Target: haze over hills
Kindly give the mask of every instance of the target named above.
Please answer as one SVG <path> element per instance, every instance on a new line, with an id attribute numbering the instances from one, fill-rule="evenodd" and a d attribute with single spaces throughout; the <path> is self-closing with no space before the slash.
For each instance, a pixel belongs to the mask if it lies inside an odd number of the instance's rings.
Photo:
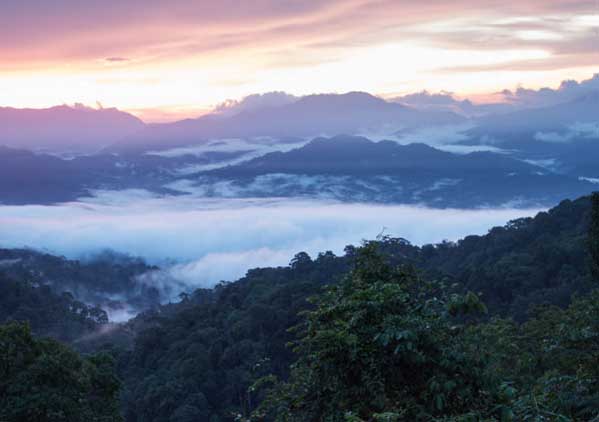
<path id="1" fill-rule="evenodd" d="M 230 166 L 208 172 L 210 174 L 222 175 L 253 176 L 271 173 L 309 174 L 380 175 L 393 175 L 398 172 L 408 171 L 445 172 L 449 175 L 464 172 L 485 170 L 490 171 L 499 170 L 505 172 L 529 172 L 538 171 L 538 168 L 526 163 L 515 160 L 506 155 L 489 153 L 475 153 L 460 155 L 439 150 L 424 144 L 401 145 L 392 141 L 373 142 L 364 137 L 348 136 L 341 135 L 331 138 L 316 138 L 304 146 L 287 152 L 277 152 L 268 154 L 234 166 Z"/>
<path id="2" fill-rule="evenodd" d="M 477 121 L 477 126 L 470 132 L 474 140 L 487 136 L 489 141 L 508 148 L 528 148 L 527 143 L 535 143 L 541 146 L 548 143 L 565 143 L 577 138 L 582 139 L 586 138 L 595 139 L 599 138 L 599 91 L 589 93 L 570 101 L 546 107 L 529 109 L 498 115 L 484 117 Z"/>
<path id="3" fill-rule="evenodd" d="M 549 204 L 571 194 L 575 196 L 591 191 L 594 187 L 591 182 L 570 176 L 557 174 L 503 154 L 480 152 L 460 155 L 438 150 L 423 144 L 400 145 L 391 141 L 373 142 L 361 137 L 338 136 L 333 138 L 318 138 L 304 146 L 287 152 L 275 152 L 238 164 L 187 176 L 183 180 L 194 182 L 171 187 L 201 195 L 214 196 L 267 197 L 271 196 L 292 197 L 313 197 L 349 201 L 389 203 L 425 204 L 430 206 L 468 208 L 486 206 L 498 206 L 509 203 L 524 207 Z"/>
<path id="4" fill-rule="evenodd" d="M 594 189 L 594 181 L 567 174 L 560 174 L 504 154 L 478 152 L 462 155 L 439 150 L 424 144 L 401 145 L 392 141 L 373 142 L 363 137 L 339 136 L 332 138 L 318 138 L 305 145 L 283 152 L 273 152 L 244 161 L 242 153 L 240 163 L 227 165 L 240 159 L 236 153 L 221 153 L 167 157 L 147 154 L 122 156 L 110 154 L 77 157 L 70 160 L 20 150 L 0 149 L 0 184 L 1 202 L 5 204 L 53 204 L 93 196 L 95 191 L 140 189 L 160 195 L 189 195 L 209 198 L 294 197 L 335 200 L 346 202 L 371 202 L 393 204 L 424 204 L 429 206 L 467 208 L 506 205 L 525 207 L 550 205 L 561 199 L 586 194 Z M 215 168 L 194 173 L 182 174 L 180 169 L 189 168 Z"/>
<path id="5" fill-rule="evenodd" d="M 502 91 L 506 103 L 478 104 L 466 99 L 459 100 L 449 93 L 431 94 L 427 91 L 387 100 L 362 92 L 295 96 L 280 92 L 249 96 L 242 100 L 224 103 L 207 116 L 170 123 L 147 125 L 129 114 L 117 110 L 62 106 L 41 110 L 0 109 L 0 142 L 13 147 L 1 149 L 0 204 L 53 203 L 71 201 L 99 190 L 143 189 L 158 194 L 190 194 L 210 197 L 293 196 L 379 203 L 423 203 L 431 206 L 474 207 L 505 204 L 550 205 L 560 199 L 590 192 L 599 178 L 596 160 L 599 156 L 599 74 L 584 82 L 564 81 L 558 89 Z M 26 153 L 15 149 L 80 154 L 72 160 L 61 160 L 47 155 Z M 321 135 L 331 136 L 331 142 L 321 139 L 308 142 Z M 377 144 L 354 135 L 363 135 Z"/>
<path id="6" fill-rule="evenodd" d="M 202 143 L 212 139 L 270 137 L 275 139 L 289 137 L 308 138 L 346 134 L 354 135 L 376 133 L 391 136 L 401 130 L 462 124 L 466 122 L 477 126 L 472 135 L 500 136 L 523 131 L 563 130 L 565 125 L 596 120 L 599 74 L 580 82 L 566 80 L 556 89 L 544 88 L 537 90 L 519 88 L 515 91 L 505 90 L 495 95 L 496 103 L 476 103 L 468 99 L 457 99 L 451 92 L 430 93 L 425 91 L 386 100 L 364 92 L 350 92 L 343 94 L 318 94 L 299 97 L 281 92 L 250 95 L 239 101 L 228 101 L 216 107 L 212 113 L 196 118 L 169 123 L 145 125 L 141 120 L 125 112 L 112 108 L 93 109 L 79 104 L 41 109 L 0 108 L 0 145 L 47 151 L 71 149 L 81 152 L 96 152 L 100 147 L 111 146 L 111 151 L 147 151 L 153 149 L 166 149 Z"/>
<path id="7" fill-rule="evenodd" d="M 132 115 L 114 108 L 106 108 L 94 109 L 80 105 L 72 106 L 63 105 L 44 109 L 18 109 L 6 107 L 0 107 L 0 145 L 37 150 L 58 151 L 71 151 L 79 153 L 89 153 L 96 152 L 126 136 L 130 135 L 144 128 L 145 124 L 139 119 Z"/>
<path id="8" fill-rule="evenodd" d="M 420 111 L 400 104 L 389 102 L 366 93 L 352 92 L 345 94 L 325 94 L 305 96 L 295 101 L 275 106 L 270 105 L 248 110 L 241 109 L 239 113 L 231 115 L 212 114 L 195 119 L 190 119 L 169 124 L 151 125 L 145 130 L 123 140 L 112 147 L 111 151 L 144 151 L 169 148 L 201 143 L 213 139 L 265 137 L 280 138 L 295 137 L 308 138 L 320 135 L 355 134 L 371 130 L 378 131 L 385 128 L 391 133 L 400 129 L 407 129 L 425 126 L 459 124 L 465 121 L 463 117 L 447 111 Z"/>

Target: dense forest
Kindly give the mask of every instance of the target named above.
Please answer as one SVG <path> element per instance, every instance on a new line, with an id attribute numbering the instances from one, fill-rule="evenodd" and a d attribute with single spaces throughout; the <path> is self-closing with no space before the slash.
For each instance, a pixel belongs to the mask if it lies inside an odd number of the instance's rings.
<path id="1" fill-rule="evenodd" d="M 240 280 L 184 295 L 179 303 L 155 307 L 121 326 L 108 326 L 102 312 L 41 285 L 15 279 L 15 274 L 1 278 L 0 319 L 28 321 L 34 334 L 55 337 L 82 351 L 102 352 L 102 359 L 113 360 L 120 383 L 120 407 L 124 420 L 167 422 L 267 420 L 294 421 L 522 421 L 599 421 L 599 285 L 599 195 L 565 201 L 552 210 L 493 229 L 485 236 L 470 236 L 458 242 L 417 247 L 402 239 L 385 237 L 346 248 L 343 257 L 326 251 L 313 258 L 298 252 L 288 267 L 252 269 Z M 13 325 L 3 331 L 0 370 L 11 370 L 17 358 L 10 351 L 16 340 L 8 331 L 28 329 Z M 74 331 L 56 332 L 43 326 L 45 320 L 60 321 Z M 94 419 L 81 417 L 51 418 L 37 420 L 119 420 L 115 414 Z M 81 333 L 96 332 L 93 341 L 81 340 Z M 24 420 L 7 414 L 2 421 Z"/>
<path id="2" fill-rule="evenodd" d="M 0 272 L 0 321 L 28 321 L 32 332 L 38 337 L 51 337 L 61 341 L 73 343 L 83 336 L 93 334 L 103 325 L 108 323 L 108 317 L 105 311 L 98 307 L 88 305 L 75 299 L 72 294 L 65 292 L 57 295 L 48 285 L 35 285 L 28 281 L 16 280 Z"/>
<path id="3" fill-rule="evenodd" d="M 101 307 L 109 312 L 115 312 L 127 308 L 139 311 L 154 307 L 160 303 L 162 293 L 156 287 L 139 281 L 138 277 L 157 268 L 145 263 L 142 259 L 106 250 L 79 260 L 72 260 L 29 249 L 0 249 L 0 274 L 13 280 L 18 280 L 48 290 L 57 295 L 67 292 L 79 301 Z"/>

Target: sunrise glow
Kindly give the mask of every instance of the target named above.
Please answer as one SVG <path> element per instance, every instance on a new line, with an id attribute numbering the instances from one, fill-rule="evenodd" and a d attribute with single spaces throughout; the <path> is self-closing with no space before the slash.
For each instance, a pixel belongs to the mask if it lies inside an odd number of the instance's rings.
<path id="1" fill-rule="evenodd" d="M 565 78 L 585 79 L 597 71 L 599 60 L 599 11 L 595 2 L 561 1 L 536 1 L 506 6 L 490 0 L 477 2 L 458 18 L 451 17 L 457 2 L 441 1 L 426 2 L 354 0 L 348 1 L 281 2 L 264 0 L 250 4 L 228 1 L 206 5 L 187 0 L 164 2 L 71 1 L 65 0 L 40 5 L 35 15 L 26 12 L 27 1 L 3 1 L 0 17 L 0 106 L 36 108 L 75 103 L 120 107 L 150 121 L 167 121 L 202 114 L 226 99 L 279 90 L 296 95 L 361 90 L 384 96 L 421 90 L 450 91 L 462 96 L 490 94 L 499 87 L 556 87 Z"/>

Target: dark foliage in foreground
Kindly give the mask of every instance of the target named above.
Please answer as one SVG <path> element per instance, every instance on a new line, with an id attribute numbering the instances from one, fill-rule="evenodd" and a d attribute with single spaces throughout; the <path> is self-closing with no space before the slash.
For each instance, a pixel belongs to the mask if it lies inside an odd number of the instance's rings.
<path id="1" fill-rule="evenodd" d="M 499 388 L 483 377 L 487 362 L 484 356 L 469 353 L 463 327 L 458 321 L 457 316 L 486 310 L 476 295 L 470 293 L 464 296 L 449 293 L 444 285 L 423 281 L 408 271 L 388 265 L 377 251 L 376 243 L 369 243 L 359 250 L 355 269 L 345 281 L 329 288 L 315 299 L 317 307 L 306 314 L 304 322 L 298 328 L 301 337 L 294 348 L 299 357 L 287 382 L 280 384 L 262 408 L 270 412 L 255 412 L 256 421 L 270 414 L 279 421 L 335 421 L 380 419 L 385 420 L 431 420 L 438 417 L 473 416 L 488 416 L 503 411 Z"/>
<path id="2" fill-rule="evenodd" d="M 220 422 L 250 419 L 292 421 L 397 421 L 410 420 L 469 421 L 590 421 L 598 419 L 599 297 L 592 278 L 599 259 L 594 249 L 599 241 L 599 197 L 568 201 L 534 218 L 514 221 L 483 236 L 470 236 L 459 242 L 416 247 L 401 239 L 383 238 L 360 247 L 348 247 L 342 258 L 326 252 L 313 259 L 304 253 L 297 254 L 288 267 L 253 269 L 243 279 L 183 296 L 183 301 L 142 314 L 121 329 L 99 338 L 117 359 L 117 370 L 123 381 L 121 407 L 127 422 Z M 79 308 L 72 297 L 51 294 L 41 297 L 44 288 L 3 278 L 0 284 L 6 291 L 1 295 L 3 319 L 29 319 L 38 333 L 44 319 L 63 322 L 74 333 L 101 323 L 88 308 Z M 135 336 L 135 346 L 128 351 L 114 346 L 122 335 Z M 482 311 L 481 298 L 489 312 L 475 317 L 464 311 Z"/>
<path id="3" fill-rule="evenodd" d="M 298 357 L 287 381 L 276 384 L 260 408 L 253 413 L 252 420 L 357 422 L 368 421 L 599 421 L 599 289 L 584 298 L 578 298 L 565 310 L 552 306 L 536 308 L 534 317 L 521 326 L 509 320 L 495 319 L 487 323 L 475 323 L 472 319 L 455 316 L 485 309 L 476 295 L 469 293 L 464 296 L 448 293 L 442 284 L 427 283 L 387 265 L 375 252 L 372 243 L 360 249 L 358 266 L 341 285 L 331 287 L 316 299 L 317 309 L 306 313 L 305 321 L 297 327 L 301 335 L 295 347 Z M 273 379 L 268 377 L 257 382 L 254 387 Z"/>
<path id="4" fill-rule="evenodd" d="M 120 362 L 126 387 L 123 395 L 127 421 L 168 421 L 174 415 L 188 415 L 175 420 L 194 420 L 200 417 L 213 421 L 227 421 L 249 415 L 264 398 L 264 389 L 251 388 L 256 379 L 288 379 L 289 365 L 299 357 L 286 344 L 296 338 L 288 329 L 301 323 L 298 312 L 315 309 L 306 299 L 321 294 L 325 285 L 337 284 L 355 265 L 361 248 L 348 247 L 343 258 L 326 252 L 313 260 L 305 253 L 298 254 L 289 267 L 252 270 L 238 282 L 218 286 L 214 291 L 197 291 L 181 303 L 139 316 L 130 326 L 141 327 L 133 351 L 122 354 Z M 490 311 L 479 324 L 489 324 L 489 332 L 500 331 L 488 340 L 523 350 L 530 338 L 520 334 L 521 326 L 513 322 L 494 323 L 496 317 L 515 317 L 519 322 L 541 315 L 530 307 L 539 304 L 556 311 L 569 304 L 572 294 L 586 295 L 592 287 L 590 271 L 587 236 L 591 213 L 590 198 L 583 198 L 576 201 L 565 201 L 558 207 L 534 218 L 517 220 L 484 236 L 470 236 L 456 244 L 450 243 L 419 248 L 399 239 L 383 239 L 372 243 L 385 258 L 386 266 L 409 265 L 420 268 L 425 280 L 436 280 L 458 292 L 478 292 Z M 493 394 L 514 396 L 517 386 L 519 394 L 538 392 L 550 386 L 525 382 L 510 375 L 494 381 L 486 378 L 475 382 L 494 382 Z M 449 343 L 438 347 L 473 347 L 480 344 L 485 335 L 477 330 L 487 325 L 474 325 L 460 338 L 460 345 Z M 520 359 L 544 360 L 549 352 L 539 347 Z M 485 369 L 499 364 L 494 354 L 486 357 Z M 547 376 L 540 366 L 535 373 L 527 375 L 529 380 Z M 339 325 L 343 326 L 355 313 L 340 313 Z M 483 400 L 480 404 L 481 412 L 495 417 Z M 438 342 L 457 340 L 446 333 L 437 337 Z M 575 363 L 565 365 L 563 374 L 575 372 Z M 356 315 L 361 307 L 371 304 L 357 302 L 352 305 Z M 520 411 L 506 397 L 499 401 L 511 403 L 510 412 Z M 479 350 L 471 355 L 474 363 L 483 353 Z M 494 343 L 490 343 L 488 351 L 501 350 Z M 556 337 L 554 341 L 564 344 L 565 339 Z M 509 370 L 511 363 L 506 363 L 502 370 Z M 524 409 L 524 394 L 519 396 Z M 393 285 L 393 280 L 380 280 Z M 511 332 L 501 332 L 510 326 Z M 545 334 L 557 335 L 555 330 Z M 562 328 L 563 335 L 569 331 Z"/>
<path id="5" fill-rule="evenodd" d="M 32 337 L 28 325 L 16 323 L 0 326 L 0 420 L 4 422 L 52 422 L 56 421 L 77 422 L 117 422 L 123 420 L 119 414 L 118 400 L 119 382 L 114 373 L 114 361 L 110 356 L 103 354 L 83 358 L 65 346 L 51 339 L 36 340 Z"/>

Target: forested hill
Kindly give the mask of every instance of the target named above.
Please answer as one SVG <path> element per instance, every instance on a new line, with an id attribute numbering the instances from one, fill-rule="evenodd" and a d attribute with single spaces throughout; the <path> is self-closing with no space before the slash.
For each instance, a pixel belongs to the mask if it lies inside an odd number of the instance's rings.
<path id="1" fill-rule="evenodd" d="M 49 337 L 72 344 L 81 338 L 95 333 L 102 327 L 108 327 L 108 318 L 106 312 L 99 307 L 89 306 L 82 302 L 77 300 L 69 293 L 58 294 L 48 286 L 15 279 L 5 274 L 0 271 L 0 323 L 11 321 L 28 321 L 34 335 L 41 337 Z"/>
<path id="2" fill-rule="evenodd" d="M 138 276 L 157 268 L 147 264 L 141 259 L 107 250 L 90 256 L 85 259 L 75 260 L 29 249 L 0 249 L 0 272 L 11 279 L 26 282 L 35 288 L 42 286 L 60 296 L 66 291 L 79 301 L 99 306 L 111 313 L 129 309 L 140 311 L 157 305 L 160 300 L 160 291 L 156 288 L 139 282 Z"/>
<path id="3" fill-rule="evenodd" d="M 591 206 L 589 196 L 573 201 L 566 200 L 547 212 L 541 212 L 536 217 L 513 220 L 503 227 L 494 228 L 485 236 L 469 236 L 456 243 L 445 243 L 433 246 L 429 245 L 419 248 L 411 255 L 415 261 L 416 266 L 427 270 L 433 274 L 448 276 L 468 289 L 482 293 L 483 299 L 492 312 L 522 320 L 526 318 L 526 313 L 531 304 L 549 303 L 566 306 L 572 294 L 589 288 L 590 280 L 586 239 L 590 222 Z M 389 246 L 391 253 L 394 248 Z"/>
<path id="4" fill-rule="evenodd" d="M 219 286 L 212 291 L 198 290 L 180 303 L 163 307 L 159 311 L 140 315 L 128 326 L 138 332 L 134 349 L 121 355 L 121 374 L 126 386 L 123 398 L 127 421 L 163 421 L 174 415 L 187 415 L 192 420 L 230 421 L 233 413 L 249 414 L 263 397 L 248 390 L 254 381 L 264 375 L 272 374 L 285 379 L 296 356 L 286 345 L 295 335 L 288 330 L 302 321 L 300 313 L 310 308 L 307 298 L 321 293 L 324 285 L 338 283 L 354 266 L 357 247 L 347 247 L 345 256 L 337 257 L 328 251 L 313 259 L 303 252 L 296 255 L 289 267 L 255 269 L 236 282 Z M 417 247 L 401 239 L 383 239 L 372 243 L 390 263 L 412 264 L 422 271 L 425 279 L 433 278 L 457 284 L 457 289 L 480 292 L 492 315 L 502 315 L 522 320 L 530 317 L 528 310 L 532 305 L 547 304 L 567 305 L 572 294 L 589 290 L 591 285 L 586 240 L 590 217 L 590 199 L 586 197 L 573 201 L 564 201 L 556 208 L 531 218 L 514 221 L 501 228 L 494 228 L 486 236 L 470 236 L 456 243 Z"/>
<path id="5" fill-rule="evenodd" d="M 120 404 L 127 422 L 190 421 L 226 422 L 246 419 L 255 411 L 273 412 L 273 408 L 300 415 L 296 420 L 311 420 L 315 408 L 332 412 L 343 402 L 364 403 L 356 410 L 367 414 L 377 408 L 377 398 L 367 397 L 342 380 L 334 389 L 339 395 L 315 404 L 310 396 L 303 396 L 305 379 L 290 365 L 297 361 L 301 372 L 317 370 L 307 354 L 287 346 L 305 331 L 289 330 L 305 322 L 305 311 L 313 311 L 313 324 L 326 321 L 321 335 L 333 335 L 334 354 L 326 352 L 318 361 L 339 353 L 359 353 L 343 347 L 366 347 L 359 354 L 371 349 L 373 336 L 386 336 L 387 312 L 400 312 L 392 319 L 412 327 L 393 332 L 393 336 L 407 336 L 419 348 L 438 343 L 439 347 L 419 350 L 423 354 L 409 365 L 390 352 L 386 343 L 380 346 L 375 362 L 419 368 L 429 377 L 417 382 L 407 394 L 394 379 L 378 379 L 365 368 L 363 376 L 374 376 L 377 383 L 391 383 L 384 388 L 414 402 L 422 412 L 443 416 L 465 411 L 458 403 L 475 403 L 480 414 L 496 415 L 500 408 L 518 415 L 559 413 L 577 416 L 566 420 L 586 420 L 599 405 L 599 396 L 593 395 L 599 378 L 592 373 L 599 335 L 596 300 L 587 295 L 593 284 L 587 238 L 591 219 L 591 200 L 587 197 L 563 202 L 552 210 L 493 229 L 485 236 L 470 236 L 458 242 L 417 247 L 400 238 L 381 238 L 362 247 L 347 246 L 342 257 L 326 251 L 314 258 L 299 252 L 287 267 L 253 269 L 237 282 L 219 284 L 215 289 L 193 291 L 180 302 L 143 313 L 123 326 L 107 325 L 104 311 L 79 302 L 78 291 L 97 297 L 125 288 L 136 274 L 149 269 L 141 261 L 108 253 L 86 262 L 78 262 L 26 250 L 0 250 L 4 274 L 0 276 L 0 320 L 28 320 L 35 335 L 54 337 L 85 351 L 108 350 L 116 359 L 118 374 L 123 382 Z M 454 321 L 437 306 L 424 310 L 430 304 L 409 291 L 414 284 L 460 309 L 479 306 L 472 299 L 456 305 L 454 295 L 477 292 L 490 311 L 467 329 L 454 333 L 461 320 Z M 365 310 L 377 312 L 364 318 L 384 318 L 371 326 L 359 322 L 350 331 L 358 343 L 344 342 L 345 326 Z M 462 360 L 450 364 L 463 368 L 462 379 L 456 381 L 437 366 L 439 353 Z M 430 392 L 432 380 L 447 376 L 450 391 L 454 382 L 465 382 L 464 391 Z M 268 393 L 253 384 L 262 378 L 271 379 L 290 380 Z M 364 251 L 375 249 L 383 261 L 363 262 Z M 369 285 L 359 281 L 372 271 L 382 284 Z M 336 361 L 325 364 L 341 374 L 349 370 Z M 435 323 L 434 331 L 413 331 L 413 327 Z M 563 312 L 575 293 L 583 298 Z M 494 320 L 498 316 L 514 318 L 519 324 Z M 295 403 L 285 396 L 285 390 L 302 399 Z M 328 286 L 345 286 L 341 289 L 322 293 Z M 316 349 L 329 343 L 314 338 Z M 358 359 L 351 367 L 370 367 Z M 507 397 L 508 386 L 521 392 Z M 405 403 L 394 395 L 389 403 Z M 75 292 L 75 296 L 61 293 L 61 288 Z M 551 389 L 559 383 L 561 396 Z M 553 345 L 550 354 L 546 349 L 547 340 Z M 329 315 L 329 307 L 342 307 Z M 405 304 L 412 311 L 399 311 Z M 482 396 L 467 391 L 485 391 Z M 386 340 L 398 348 L 397 340 Z M 445 400 L 457 405 L 446 407 Z M 532 311 L 533 305 L 545 305 Z M 402 267 L 414 270 L 395 271 Z"/>

